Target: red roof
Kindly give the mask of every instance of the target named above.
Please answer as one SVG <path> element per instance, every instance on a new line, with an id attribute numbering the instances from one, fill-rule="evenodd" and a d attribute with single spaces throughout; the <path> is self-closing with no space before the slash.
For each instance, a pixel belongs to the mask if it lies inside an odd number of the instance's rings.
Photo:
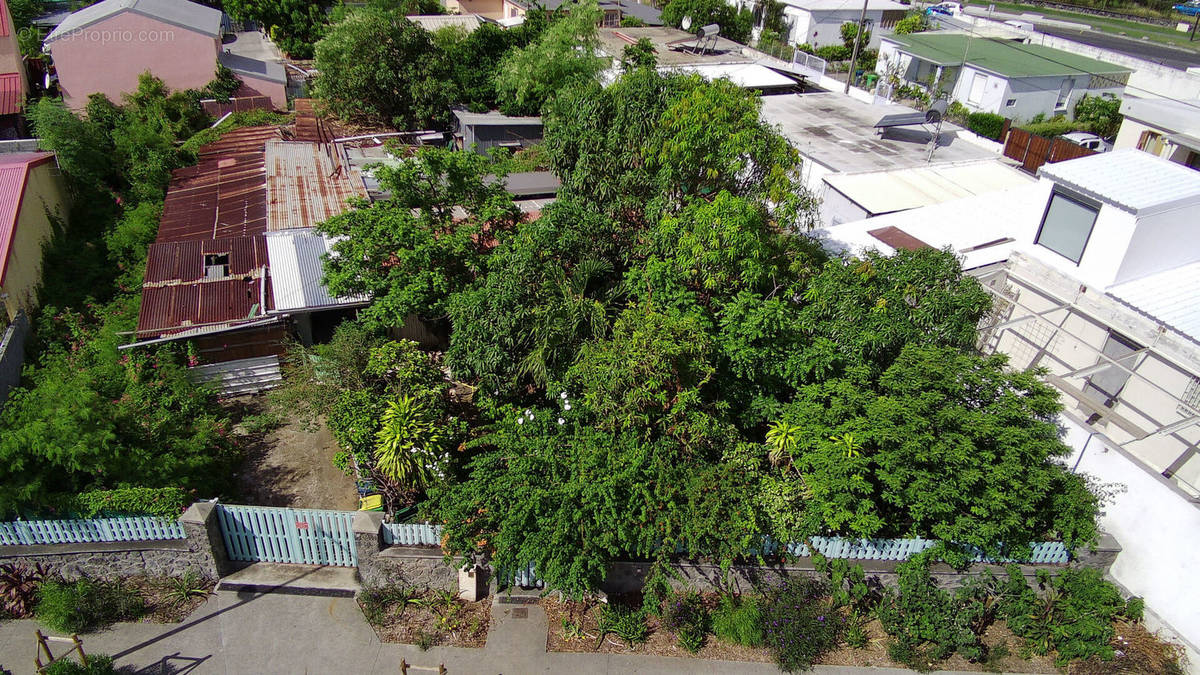
<path id="1" fill-rule="evenodd" d="M 0 154 L 0 284 L 4 283 L 8 268 L 8 262 L 16 231 L 17 223 L 28 179 L 28 169 L 52 160 L 55 154 L 48 152 L 27 152 L 23 153 Z"/>
<path id="2" fill-rule="evenodd" d="M 22 108 L 24 103 L 21 82 L 21 75 L 17 73 L 0 74 L 0 115 L 17 114 Z"/>
<path id="3" fill-rule="evenodd" d="M 199 149 L 198 165 L 174 171 L 165 200 L 156 241 L 149 249 L 137 330 L 139 338 L 150 338 L 223 323 L 233 324 L 262 315 L 271 307 L 265 240 L 262 235 L 267 226 L 267 198 L 265 160 L 265 142 L 282 138 L 278 126 L 236 129 L 224 135 L 219 141 Z M 227 275 L 218 279 L 205 279 L 205 254 L 229 254 Z"/>

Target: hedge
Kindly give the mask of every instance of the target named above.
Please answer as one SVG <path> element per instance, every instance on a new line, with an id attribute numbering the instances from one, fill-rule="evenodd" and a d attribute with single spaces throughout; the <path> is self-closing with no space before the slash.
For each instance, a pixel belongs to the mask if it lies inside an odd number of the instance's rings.
<path id="1" fill-rule="evenodd" d="M 979 135 L 1000 142 L 1006 118 L 998 114 L 983 112 L 977 112 L 967 115 L 967 128 Z"/>

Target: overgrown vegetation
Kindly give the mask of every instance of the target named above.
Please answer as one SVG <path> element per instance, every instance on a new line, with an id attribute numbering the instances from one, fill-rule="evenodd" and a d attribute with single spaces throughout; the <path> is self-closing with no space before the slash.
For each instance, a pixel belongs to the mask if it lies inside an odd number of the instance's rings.
<path id="1" fill-rule="evenodd" d="M 133 621 L 141 617 L 146 611 L 145 602 L 137 593 L 116 582 L 101 582 L 88 579 L 80 579 L 73 582 L 50 580 L 40 585 L 35 615 L 39 622 L 54 631 L 62 633 L 78 633 L 91 632 L 108 626 L 119 621 Z"/>
<path id="2" fill-rule="evenodd" d="M 13 391 L 0 416 L 0 513 L 10 515 L 27 510 L 43 514 L 48 507 L 82 514 L 116 508 L 126 513 L 139 505 L 158 515 L 178 515 L 180 492 L 121 492 L 129 488 L 170 488 L 184 490 L 189 498 L 222 494 L 237 454 L 226 415 L 209 391 L 190 382 L 186 370 L 190 357 L 181 347 L 118 350 L 135 328 L 147 247 L 155 237 L 162 199 L 172 170 L 195 162 L 194 148 L 183 143 L 211 123 L 198 104 L 200 92 L 169 92 L 161 81 L 144 73 L 137 89 L 119 105 L 98 94 L 89 99 L 85 116 L 74 114 L 56 100 L 40 99 L 27 113 L 45 149 L 54 150 L 73 197 L 73 208 L 44 251 L 41 309 L 33 316 L 36 338 L 31 347 L 21 388 Z M 262 120 L 250 114 L 222 127 Z"/>
<path id="3" fill-rule="evenodd" d="M 982 112 L 974 112 L 967 115 L 967 128 L 981 136 L 997 141 L 1000 141 L 1006 118 L 998 114 Z"/>

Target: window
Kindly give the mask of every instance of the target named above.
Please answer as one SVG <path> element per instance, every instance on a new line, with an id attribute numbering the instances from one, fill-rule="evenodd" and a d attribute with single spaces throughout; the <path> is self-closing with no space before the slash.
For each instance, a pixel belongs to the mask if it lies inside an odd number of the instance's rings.
<path id="1" fill-rule="evenodd" d="M 1131 376 L 1130 372 L 1116 365 L 1111 365 L 1088 378 L 1083 390 L 1089 397 L 1107 407 L 1111 408 L 1117 403 L 1118 397 Z M 1110 331 L 1102 351 L 1103 354 L 1113 361 L 1132 370 L 1136 369 L 1136 359 L 1143 349 L 1142 346 L 1123 336 Z M 1100 358 L 1098 364 L 1109 363 L 1107 359 Z"/>
<path id="2" fill-rule="evenodd" d="M 1074 79 L 1069 78 L 1064 80 L 1061 86 L 1058 98 L 1055 106 L 1056 110 L 1066 108 L 1068 102 L 1075 83 Z"/>
<path id="3" fill-rule="evenodd" d="M 1156 155 L 1161 155 L 1164 147 L 1164 140 L 1161 134 L 1151 131 L 1144 131 L 1140 137 L 1137 146 L 1138 149 Z"/>
<path id="4" fill-rule="evenodd" d="M 620 11 L 608 10 L 604 12 L 603 21 L 603 27 L 611 28 L 620 27 Z"/>
<path id="5" fill-rule="evenodd" d="M 1039 244 L 1061 255 L 1078 264 L 1081 258 L 1099 211 L 1098 207 L 1073 197 L 1068 196 L 1056 190 L 1052 193 L 1035 241 Z"/>
<path id="6" fill-rule="evenodd" d="M 1006 102 L 1006 107 L 1013 107 L 1017 104 L 1017 99 L 1008 99 Z"/>
<path id="7" fill-rule="evenodd" d="M 988 78 L 985 74 L 975 73 L 971 85 L 968 97 L 968 103 L 979 105 L 981 103 Z"/>
<path id="8" fill-rule="evenodd" d="M 204 256 L 205 278 L 210 279 L 217 279 L 226 277 L 229 273 L 229 253 L 221 254 L 207 254 Z"/>

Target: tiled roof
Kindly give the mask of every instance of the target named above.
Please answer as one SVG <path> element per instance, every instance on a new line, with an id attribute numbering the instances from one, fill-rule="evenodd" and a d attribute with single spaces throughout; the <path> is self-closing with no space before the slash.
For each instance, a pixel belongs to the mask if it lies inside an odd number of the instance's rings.
<path id="1" fill-rule="evenodd" d="M 1101 153 L 1066 161 L 1042 165 L 1038 175 L 1047 177 L 1059 184 L 1102 202 L 1112 204 L 1138 215 L 1145 215 L 1189 204 L 1200 206 L 1200 172 L 1136 149 L 1126 149 L 1113 152 Z"/>
<path id="2" fill-rule="evenodd" d="M 0 284 L 4 281 L 7 272 L 8 262 L 16 232 L 18 218 L 23 200 L 30 168 L 52 160 L 55 154 L 48 152 L 29 152 L 23 153 L 0 154 Z"/>
<path id="3" fill-rule="evenodd" d="M 223 12 L 216 9 L 185 0 L 105 0 L 68 15 L 47 37 L 45 43 L 53 41 L 127 11 L 156 19 L 165 23 L 215 37 L 220 36 Z"/>

